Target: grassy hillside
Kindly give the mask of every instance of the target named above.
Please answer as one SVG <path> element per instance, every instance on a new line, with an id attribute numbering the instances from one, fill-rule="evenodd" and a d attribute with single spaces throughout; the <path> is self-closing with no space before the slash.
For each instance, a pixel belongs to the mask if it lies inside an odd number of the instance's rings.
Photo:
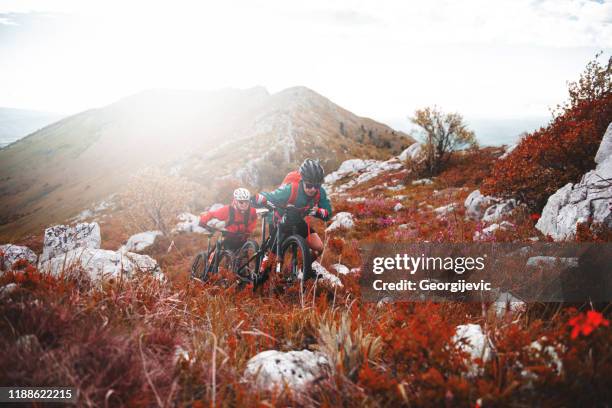
<path id="1" fill-rule="evenodd" d="M 179 169 L 181 175 L 196 181 L 209 189 L 211 181 L 218 177 L 253 174 L 250 165 L 267 175 L 255 184 L 282 179 L 282 172 L 293 167 L 305 156 L 320 156 L 331 168 L 342 158 L 358 155 L 377 157 L 398 151 L 413 140 L 383 125 L 354 115 L 307 88 L 293 88 L 270 96 L 262 87 L 248 90 L 225 90 L 213 92 L 178 91 L 149 91 L 129 97 L 106 107 L 80 113 L 49 126 L 0 151 L 0 239 L 9 241 L 50 224 L 63 222 L 94 203 L 122 190 L 131 176 L 146 166 L 161 166 L 168 170 Z M 247 185 L 252 180 L 242 177 Z"/>

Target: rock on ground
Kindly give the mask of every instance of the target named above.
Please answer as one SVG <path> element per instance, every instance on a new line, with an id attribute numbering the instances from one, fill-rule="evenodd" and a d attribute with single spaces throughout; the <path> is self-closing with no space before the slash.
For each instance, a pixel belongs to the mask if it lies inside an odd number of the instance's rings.
<path id="1" fill-rule="evenodd" d="M 398 157 L 399 160 L 403 162 L 409 160 L 415 160 L 419 158 L 423 151 L 422 146 L 420 143 L 416 142 L 417 143 L 414 143 L 403 151 Z"/>
<path id="2" fill-rule="evenodd" d="M 331 266 L 340 274 L 345 275 L 351 273 L 351 272 L 348 267 L 342 264 L 338 263 Z"/>
<path id="3" fill-rule="evenodd" d="M 420 179 L 412 181 L 412 185 L 428 185 L 433 184 L 433 180 L 429 178 L 422 178 L 424 179 Z"/>
<path id="4" fill-rule="evenodd" d="M 142 251 L 153 244 L 157 236 L 163 235 L 161 231 L 147 231 L 132 235 L 128 240 L 127 243 L 119 249 L 123 252 L 138 252 Z"/>
<path id="5" fill-rule="evenodd" d="M 23 259 L 32 265 L 36 265 L 37 259 L 37 255 L 30 249 L 28 247 L 9 244 L 0 245 L 0 269 L 5 271 L 11 269 L 13 264 L 18 260 Z"/>
<path id="6" fill-rule="evenodd" d="M 550 196 L 535 227 L 545 235 L 549 235 L 555 240 L 561 240 L 574 239 L 578 223 L 589 222 L 600 224 L 612 229 L 612 124 L 611 122 L 604 136 L 595 157 L 597 165 L 595 169 L 586 173 L 579 182 L 575 184 L 569 183 Z"/>
<path id="7" fill-rule="evenodd" d="M 193 214 L 185 212 L 181 214 L 177 217 L 179 221 L 176 226 L 172 232 L 178 233 L 182 232 L 187 233 L 193 233 L 208 234 L 208 231 L 206 229 L 199 226 L 199 217 Z"/>
<path id="8" fill-rule="evenodd" d="M 482 221 L 489 222 L 495 222 L 499 220 L 503 217 L 509 214 L 517 205 L 517 201 L 514 199 L 508 199 L 500 202 L 491 206 L 486 209 L 482 218 Z"/>
<path id="9" fill-rule="evenodd" d="M 122 276 L 129 278 L 133 277 L 136 272 L 141 272 L 150 273 L 157 277 L 163 276 L 159 266 L 154 259 L 148 256 L 129 252 L 113 251 L 100 249 L 86 248 L 77 248 L 39 264 L 39 269 L 44 272 L 50 273 L 56 276 L 66 273 L 76 269 L 82 270 L 95 282 L 110 278 L 117 278 Z"/>
<path id="10" fill-rule="evenodd" d="M 491 306 L 490 309 L 494 312 L 497 317 L 502 317 L 507 314 L 521 313 L 526 311 L 526 303 L 514 296 L 508 292 L 502 292 Z"/>
<path id="11" fill-rule="evenodd" d="M 354 227 L 354 222 L 352 214 L 348 212 L 340 212 L 332 217 L 332 222 L 326 229 L 327 233 L 328 232 L 334 231 L 338 229 L 350 229 Z"/>
<path id="12" fill-rule="evenodd" d="M 318 262 L 314 261 L 312 264 L 312 269 L 318 279 L 327 282 L 331 285 L 335 287 L 343 287 L 342 283 L 338 277 L 330 272 Z"/>
<path id="13" fill-rule="evenodd" d="M 494 223 L 480 231 L 476 231 L 473 236 L 473 241 L 485 241 L 490 239 L 494 237 L 497 230 L 501 230 L 503 231 L 514 228 L 515 225 L 507 221 L 502 221 L 501 224 Z"/>
<path id="14" fill-rule="evenodd" d="M 43 253 L 38 261 L 42 262 L 49 260 L 57 256 L 68 252 L 77 248 L 99 249 L 101 244 L 100 227 L 96 221 L 91 223 L 80 223 L 73 227 L 65 225 L 59 225 L 47 228 L 45 232 L 43 248 Z"/>
<path id="15" fill-rule="evenodd" d="M 496 203 L 497 199 L 493 197 L 489 196 L 485 196 L 478 190 L 474 190 L 469 194 L 464 203 L 466 210 L 466 214 L 470 219 L 480 220 L 484 214 L 487 208 Z"/>
<path id="16" fill-rule="evenodd" d="M 247 363 L 244 375 L 245 379 L 251 383 L 257 388 L 265 390 L 281 390 L 286 386 L 294 391 L 303 391 L 313 381 L 325 375 L 329 367 L 327 358 L 322 353 L 315 353 L 307 350 L 283 352 L 275 350 L 269 350 L 260 353 L 251 358 Z"/>
<path id="17" fill-rule="evenodd" d="M 476 324 L 457 325 L 455 334 L 452 339 L 452 341 L 458 349 L 469 354 L 471 359 L 467 362 L 468 370 L 467 374 L 470 376 L 476 376 L 482 371 L 481 367 L 475 362 L 475 359 L 480 358 L 484 363 L 491 359 L 491 354 L 489 340 L 482 330 L 480 326 Z"/>

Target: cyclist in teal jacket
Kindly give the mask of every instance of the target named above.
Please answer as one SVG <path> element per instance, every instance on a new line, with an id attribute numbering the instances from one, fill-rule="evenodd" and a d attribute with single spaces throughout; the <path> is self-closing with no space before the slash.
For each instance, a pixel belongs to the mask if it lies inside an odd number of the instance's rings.
<path id="1" fill-rule="evenodd" d="M 313 255 L 313 260 L 317 258 L 323 250 L 323 243 L 317 232 L 311 228 L 305 217 L 310 216 L 316 217 L 325 221 L 329 220 L 332 214 L 332 207 L 325 189 L 321 186 L 324 176 L 324 171 L 318 160 L 306 159 L 297 171 L 288 174 L 280 187 L 271 192 L 262 192 L 254 197 L 255 205 L 260 206 L 265 205 L 268 201 L 277 206 L 295 206 L 297 211 L 288 212 L 288 216 L 293 216 L 283 225 L 282 234 L 290 233 L 294 227 L 296 233 L 304 237 L 310 248 Z"/>

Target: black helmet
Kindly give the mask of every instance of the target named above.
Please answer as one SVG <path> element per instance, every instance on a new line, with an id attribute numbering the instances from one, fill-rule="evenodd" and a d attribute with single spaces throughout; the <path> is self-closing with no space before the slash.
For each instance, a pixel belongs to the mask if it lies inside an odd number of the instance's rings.
<path id="1" fill-rule="evenodd" d="M 324 177 L 324 171 L 321 165 L 318 160 L 306 159 L 301 165 L 299 169 L 299 173 L 304 181 L 314 184 L 322 184 Z"/>

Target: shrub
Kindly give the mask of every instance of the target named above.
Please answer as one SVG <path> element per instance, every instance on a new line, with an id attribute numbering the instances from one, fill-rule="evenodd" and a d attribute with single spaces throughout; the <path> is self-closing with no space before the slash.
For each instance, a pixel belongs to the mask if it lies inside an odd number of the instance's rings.
<path id="1" fill-rule="evenodd" d="M 133 176 L 120 200 L 127 216 L 126 225 L 134 232 L 150 230 L 161 230 L 166 236 L 175 224 L 177 215 L 189 209 L 195 194 L 195 185 L 180 177 L 169 175 L 156 168 L 148 168 Z"/>
<path id="2" fill-rule="evenodd" d="M 577 82 L 568 83 L 570 97 L 569 101 L 557 107 L 556 115 L 548 126 L 525 136 L 511 153 L 505 159 L 496 161 L 490 176 L 484 181 L 483 194 L 492 194 L 504 197 L 515 197 L 526 203 L 533 210 L 538 211 L 543 208 L 549 196 L 568 182 L 576 182 L 586 172 L 595 167 L 593 159 L 606 129 L 612 119 L 612 56 L 609 61 L 607 67 L 600 65 L 597 58 L 589 63 Z"/>

